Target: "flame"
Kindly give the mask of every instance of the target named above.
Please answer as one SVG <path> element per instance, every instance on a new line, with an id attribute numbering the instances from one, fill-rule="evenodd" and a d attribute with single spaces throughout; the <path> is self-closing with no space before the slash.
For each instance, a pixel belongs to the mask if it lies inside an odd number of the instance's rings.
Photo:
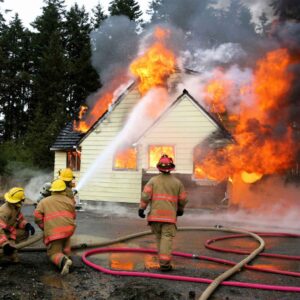
<path id="1" fill-rule="evenodd" d="M 213 79 L 210 80 L 204 89 L 204 100 L 207 105 L 210 106 L 210 111 L 214 113 L 224 113 L 226 110 L 226 103 L 231 91 L 232 84 L 229 80 L 224 78 L 224 74 L 219 70 L 215 70 L 214 74 Z"/>
<path id="2" fill-rule="evenodd" d="M 254 74 L 254 80 L 251 87 L 254 96 L 253 105 L 248 106 L 241 104 L 240 114 L 238 119 L 235 117 L 238 123 L 233 132 L 235 143 L 229 145 L 222 149 L 206 150 L 200 148 L 196 149 L 195 156 L 196 160 L 195 164 L 196 168 L 200 168 L 207 178 L 214 178 L 221 181 L 237 173 L 243 173 L 246 169 L 248 174 L 256 173 L 258 177 L 264 174 L 272 174 L 286 170 L 292 165 L 294 154 L 294 147 L 292 139 L 292 130 L 287 124 L 287 116 L 285 112 L 282 108 L 285 107 L 286 96 L 291 86 L 292 75 L 287 71 L 292 61 L 286 49 L 278 49 L 269 53 L 262 59 L 257 62 L 256 68 Z M 284 128 L 280 131 L 273 130 L 278 124 L 282 124 Z M 226 91 L 220 88 L 216 90 L 221 94 Z M 226 97 L 218 94 L 219 99 Z M 227 84 L 220 84 L 219 86 L 223 87 Z M 242 88 L 241 94 L 246 92 Z M 214 102 L 217 97 L 213 97 Z"/>
<path id="3" fill-rule="evenodd" d="M 163 154 L 167 154 L 169 157 L 174 158 L 174 147 L 172 146 L 149 146 L 149 168 L 156 168 L 156 166 L 159 160 Z"/>
<path id="4" fill-rule="evenodd" d="M 171 74 L 175 72 L 176 58 L 172 51 L 166 48 L 165 44 L 165 40 L 169 35 L 169 31 L 163 29 L 158 27 L 155 31 L 154 34 L 156 41 L 150 48 L 146 50 L 144 54 L 136 59 L 131 63 L 130 68 L 131 73 L 137 77 L 139 81 L 139 85 L 138 86 L 139 92 L 143 95 L 149 91 L 153 87 L 165 86 L 166 80 Z"/>
<path id="5" fill-rule="evenodd" d="M 114 168 L 117 169 L 127 169 L 136 170 L 137 168 L 137 152 L 136 148 L 134 148 L 130 147 L 132 148 L 123 149 L 118 151 L 116 154 L 114 162 Z"/>
<path id="6" fill-rule="evenodd" d="M 253 173 L 249 173 L 245 171 L 244 170 L 241 174 L 241 176 L 242 180 L 246 183 L 253 183 L 261 179 L 263 175 L 258 173 L 252 172 Z"/>

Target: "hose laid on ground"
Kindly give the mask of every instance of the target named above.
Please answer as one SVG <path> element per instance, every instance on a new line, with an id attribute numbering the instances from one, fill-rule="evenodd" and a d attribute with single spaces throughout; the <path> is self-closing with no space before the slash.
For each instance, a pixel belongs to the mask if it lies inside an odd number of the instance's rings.
<path id="1" fill-rule="evenodd" d="M 225 274 L 226 278 L 232 275 L 232 269 L 236 272 L 240 270 L 243 266 L 249 262 L 258 251 L 262 251 L 263 247 L 262 245 L 263 241 L 259 236 L 257 240 L 261 243 L 259 247 L 251 253 L 250 258 L 249 256 L 240 262 L 237 268 L 235 268 L 237 265 L 227 271 L 221 275 L 214 281 L 207 279 L 173 275 L 155 274 L 143 272 L 129 272 L 109 270 L 94 264 L 87 260 L 86 257 L 97 253 L 105 252 L 104 249 L 96 249 L 86 252 L 82 257 L 84 262 L 96 269 L 109 274 L 116 275 L 139 276 L 176 280 L 208 283 L 212 283 L 205 292 L 204 296 L 207 297 L 216 289 L 219 284 L 231 286 L 244 287 L 260 289 L 295 292 L 300 292 L 300 288 L 291 286 L 278 286 L 250 283 L 223 281 L 222 275 Z M 103 247 L 109 245 L 126 241 L 135 238 L 151 234 L 152 234 L 151 230 L 129 235 L 109 241 L 86 244 L 81 244 L 72 246 L 72 249 L 79 249 L 99 247 Z M 227 228 L 205 227 L 184 227 L 182 228 L 178 228 L 178 231 L 207 230 L 205 231 L 222 231 L 240 233 L 244 236 L 248 236 L 248 232 L 235 229 Z M 179 252 L 173 252 L 173 254 L 185 257 L 204 259 L 230 264 L 235 264 L 234 262 L 218 259 L 212 259 L 212 258 Z M 45 248 L 28 248 L 22 250 L 24 251 L 44 251 L 47 249 Z M 158 253 L 154 250 L 147 250 L 139 248 L 134 251 L 148 253 Z M 107 248 L 110 252 L 114 249 L 117 252 L 124 248 Z M 121 251 L 128 252 L 132 252 L 132 248 L 127 248 Z M 250 235 L 256 239 L 255 234 L 250 232 Z M 257 268 L 255 270 L 264 271 L 264 269 Z M 289 272 L 292 277 L 294 272 Z M 295 276 L 299 275 L 295 271 Z M 199 298 L 203 300 L 208 298 Z M 214 241 L 217 239 L 209 240 L 210 241 Z M 265 270 L 270 271 L 269 268 Z M 248 266 L 250 268 L 256 268 Z"/>
<path id="2" fill-rule="evenodd" d="M 21 249 L 30 245 L 39 241 L 43 238 L 43 234 L 41 233 L 30 237 L 25 241 L 19 243 L 15 245 L 15 248 L 19 250 L 21 250 Z M 0 255 L 4 254 L 3 253 L 3 251 L 1 248 L 0 250 Z"/>

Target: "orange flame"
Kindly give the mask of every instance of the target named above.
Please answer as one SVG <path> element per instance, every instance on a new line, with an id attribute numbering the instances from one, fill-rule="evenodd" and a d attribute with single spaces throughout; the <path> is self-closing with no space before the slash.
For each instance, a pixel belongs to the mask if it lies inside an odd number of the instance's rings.
<path id="1" fill-rule="evenodd" d="M 248 172 L 246 173 L 269 174 L 283 171 L 290 167 L 292 163 L 294 155 L 294 149 L 291 129 L 285 121 L 287 117 L 283 111 L 285 98 L 291 86 L 292 76 L 287 70 L 292 61 L 286 49 L 278 49 L 267 54 L 265 58 L 258 61 L 254 76 L 254 80 L 252 88 L 255 97 L 253 106 L 241 106 L 241 112 L 239 117 L 237 126 L 233 132 L 236 143 L 230 145 L 224 148 L 206 153 L 204 149 L 196 149 L 196 156 L 195 169 L 200 168 L 207 178 L 214 178 L 221 181 L 237 173 Z M 280 123 L 285 127 L 277 131 L 273 128 Z M 194 175 L 203 178 L 203 174 L 196 174 Z"/>
<path id="2" fill-rule="evenodd" d="M 131 63 L 130 67 L 130 71 L 139 79 L 139 84 L 138 88 L 140 93 L 143 95 L 148 92 L 151 88 L 161 86 L 165 86 L 166 78 L 168 78 L 171 74 L 175 72 L 176 59 L 174 54 L 170 50 L 166 48 L 165 43 L 165 39 L 169 34 L 169 32 L 158 27 L 155 31 L 154 36 L 155 34 L 156 41 L 143 55 L 139 57 Z"/>
<path id="3" fill-rule="evenodd" d="M 226 106 L 227 98 L 229 97 L 231 89 L 232 84 L 229 80 L 224 78 L 223 74 L 220 70 L 216 70 L 214 75 L 214 79 L 211 80 L 204 89 L 205 94 L 204 99 L 205 103 L 209 106 L 210 106 L 210 111 L 214 113 L 222 113 L 226 111 Z"/>
<path id="4" fill-rule="evenodd" d="M 114 168 L 117 169 L 127 169 L 136 170 L 137 168 L 137 153 L 136 148 L 126 148 L 128 149 L 123 149 L 117 152 L 115 157 L 114 164 Z"/>
<path id="5" fill-rule="evenodd" d="M 167 154 L 169 157 L 174 158 L 174 147 L 172 146 L 149 146 L 149 167 L 152 168 L 156 168 L 156 166 L 159 160 L 163 154 Z"/>

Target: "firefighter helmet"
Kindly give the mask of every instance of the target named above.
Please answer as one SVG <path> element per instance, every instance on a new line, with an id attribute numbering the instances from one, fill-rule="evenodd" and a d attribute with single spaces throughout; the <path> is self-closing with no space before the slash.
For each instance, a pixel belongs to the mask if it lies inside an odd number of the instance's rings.
<path id="1" fill-rule="evenodd" d="M 14 204 L 25 200 L 25 196 L 24 189 L 20 187 L 13 187 L 6 193 L 5 193 L 4 197 L 7 202 L 12 203 Z"/>
<path id="2" fill-rule="evenodd" d="M 57 179 L 53 181 L 52 180 L 51 187 L 49 190 L 53 192 L 59 192 L 64 191 L 66 190 L 66 186 L 65 182 L 61 179 Z"/>
<path id="3" fill-rule="evenodd" d="M 67 182 L 71 181 L 75 178 L 73 174 L 73 171 L 69 168 L 66 168 L 64 169 L 58 171 L 59 176 L 59 180 L 60 179 L 64 181 L 68 181 Z"/>
<path id="4" fill-rule="evenodd" d="M 157 162 L 157 167 L 159 171 L 163 172 L 167 172 L 171 171 L 175 169 L 175 165 L 172 158 L 168 157 L 169 156 L 165 154 L 163 155 L 162 155 L 158 163 Z"/>

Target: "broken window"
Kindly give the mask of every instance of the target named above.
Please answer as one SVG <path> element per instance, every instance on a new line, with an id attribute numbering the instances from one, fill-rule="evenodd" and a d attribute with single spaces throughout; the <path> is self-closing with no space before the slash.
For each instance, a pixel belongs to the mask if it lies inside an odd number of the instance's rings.
<path id="1" fill-rule="evenodd" d="M 74 150 L 76 151 L 68 151 L 67 154 L 67 167 L 72 169 L 74 171 L 80 171 L 81 157 L 81 153 L 82 152 Z"/>
<path id="2" fill-rule="evenodd" d="M 137 151 L 136 147 L 130 147 L 126 148 L 120 149 L 116 152 L 114 159 L 114 163 L 113 168 L 115 170 L 137 170 Z"/>
<path id="3" fill-rule="evenodd" d="M 175 161 L 175 151 L 174 146 L 166 145 L 150 145 L 149 148 L 149 168 L 156 168 L 156 166 L 159 160 L 163 154 L 167 154 L 170 157 Z"/>

